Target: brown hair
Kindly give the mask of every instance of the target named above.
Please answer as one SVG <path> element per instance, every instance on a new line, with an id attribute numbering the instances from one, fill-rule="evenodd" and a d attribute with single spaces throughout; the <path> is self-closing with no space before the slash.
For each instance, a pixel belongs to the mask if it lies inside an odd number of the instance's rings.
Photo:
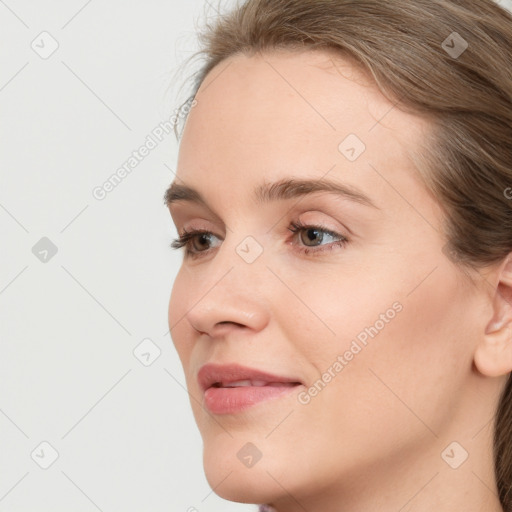
<path id="1" fill-rule="evenodd" d="M 490 0 L 310 0 L 247 0 L 226 14 L 219 15 L 214 25 L 206 24 L 206 29 L 198 35 L 203 48 L 193 56 L 204 55 L 207 60 L 195 76 L 193 98 L 210 71 L 225 59 L 238 53 L 249 55 L 268 50 L 330 49 L 353 60 L 372 77 L 383 94 L 394 103 L 400 103 L 400 109 L 424 116 L 432 121 L 432 132 L 415 161 L 427 189 L 437 199 L 445 214 L 446 253 L 465 273 L 502 261 L 512 250 L 512 102 L 512 15 Z M 494 425 L 494 463 L 500 502 L 506 512 L 512 512 L 512 377 L 509 377 L 500 398 Z"/>

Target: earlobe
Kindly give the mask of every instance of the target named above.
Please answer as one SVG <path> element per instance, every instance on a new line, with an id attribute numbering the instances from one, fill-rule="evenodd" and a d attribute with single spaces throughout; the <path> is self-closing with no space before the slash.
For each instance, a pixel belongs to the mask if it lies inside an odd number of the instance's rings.
<path id="1" fill-rule="evenodd" d="M 510 325 L 506 325 L 491 333 L 485 335 L 485 337 L 478 346 L 474 355 L 474 363 L 480 373 L 490 377 L 496 377 L 512 372 L 512 329 Z"/>
<path id="2" fill-rule="evenodd" d="M 512 253 L 510 253 L 497 270 L 496 287 L 493 300 L 493 316 L 488 323 L 474 354 L 474 363 L 480 373 L 492 377 L 504 375 L 512 371 Z"/>

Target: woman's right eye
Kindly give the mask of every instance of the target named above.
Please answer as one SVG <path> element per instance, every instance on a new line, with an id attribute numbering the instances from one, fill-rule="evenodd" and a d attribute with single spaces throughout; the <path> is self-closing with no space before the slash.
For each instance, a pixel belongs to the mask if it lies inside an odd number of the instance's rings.
<path id="1" fill-rule="evenodd" d="M 178 238 L 174 239 L 170 245 L 171 249 L 179 249 L 185 246 L 185 257 L 196 257 L 200 254 L 208 252 L 210 247 L 206 246 L 206 250 L 198 249 L 194 247 L 194 240 L 199 240 L 203 246 L 205 241 L 208 245 L 208 240 L 212 237 L 218 238 L 211 232 L 206 230 L 197 230 L 187 231 L 185 230 Z"/>

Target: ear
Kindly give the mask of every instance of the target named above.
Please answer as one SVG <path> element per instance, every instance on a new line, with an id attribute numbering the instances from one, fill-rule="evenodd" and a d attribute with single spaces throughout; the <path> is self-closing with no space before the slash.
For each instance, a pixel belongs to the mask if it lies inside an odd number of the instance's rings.
<path id="1" fill-rule="evenodd" d="M 495 274 L 497 285 L 492 297 L 492 307 L 493 315 L 488 324 L 477 347 L 474 357 L 475 365 L 482 374 L 493 377 L 504 375 L 512 371 L 512 252 L 507 257 L 499 266 Z"/>

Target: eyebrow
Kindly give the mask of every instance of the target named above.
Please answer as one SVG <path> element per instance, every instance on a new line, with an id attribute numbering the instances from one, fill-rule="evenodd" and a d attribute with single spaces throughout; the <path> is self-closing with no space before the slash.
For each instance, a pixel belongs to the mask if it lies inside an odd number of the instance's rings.
<path id="1" fill-rule="evenodd" d="M 378 209 L 380 209 L 371 199 L 360 190 L 353 186 L 325 179 L 298 179 L 293 178 L 280 180 L 272 183 L 264 183 L 258 186 L 254 191 L 254 199 L 258 205 L 274 201 L 291 199 L 319 192 L 326 192 L 334 194 L 351 201 Z M 164 197 L 164 201 L 168 207 L 172 204 L 181 201 L 193 202 L 204 206 L 209 209 L 207 202 L 197 190 L 187 185 L 184 185 L 173 182 L 167 190 Z"/>

